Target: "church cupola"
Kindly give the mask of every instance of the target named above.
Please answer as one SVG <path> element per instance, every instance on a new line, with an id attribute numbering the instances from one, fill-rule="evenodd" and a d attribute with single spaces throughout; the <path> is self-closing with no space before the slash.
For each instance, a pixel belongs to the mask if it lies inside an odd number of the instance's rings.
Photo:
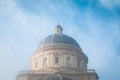
<path id="1" fill-rule="evenodd" d="M 16 80 L 98 80 L 99 77 L 97 75 L 95 71 L 95 70 L 92 69 L 88 70 L 87 67 L 88 61 L 88 57 L 85 55 L 80 46 L 77 42 L 76 40 L 69 36 L 63 33 L 63 28 L 58 24 L 55 28 L 55 34 L 51 34 L 42 40 L 41 40 L 39 45 L 38 47 L 31 57 L 30 61 L 31 69 L 27 71 L 21 71 L 17 76 Z"/>
<path id="2" fill-rule="evenodd" d="M 55 34 L 62 34 L 63 30 L 63 27 L 62 29 L 61 25 L 58 24 L 55 28 Z"/>

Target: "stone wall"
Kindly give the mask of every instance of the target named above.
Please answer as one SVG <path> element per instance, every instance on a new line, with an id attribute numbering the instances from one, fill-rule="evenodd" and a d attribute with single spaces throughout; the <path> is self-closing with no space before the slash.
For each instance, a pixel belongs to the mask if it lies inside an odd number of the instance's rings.
<path id="1" fill-rule="evenodd" d="M 96 73 L 94 72 L 90 72 L 92 73 L 78 73 L 80 74 L 76 73 L 78 74 L 74 73 L 69 74 L 67 73 L 57 73 L 65 77 L 67 77 L 71 79 L 72 80 L 98 80 L 98 77 Z M 27 73 L 23 73 L 18 75 L 16 79 L 19 80 L 45 80 L 48 75 L 52 74 L 54 73 L 40 73 L 31 72 Z M 57 74 L 56 72 L 55 74 Z"/>
<path id="2" fill-rule="evenodd" d="M 75 71 L 85 71 L 87 68 L 87 57 L 85 55 L 80 49 L 76 48 L 73 47 L 69 45 L 65 45 L 65 44 L 63 45 L 59 44 L 61 45 L 56 44 L 55 45 L 51 46 L 53 45 L 49 45 L 42 47 L 44 48 L 37 49 L 37 51 L 34 51 L 36 52 L 32 55 L 31 59 L 30 63 L 31 61 L 31 70 L 41 70 L 41 69 L 43 70 L 55 68 L 60 69 L 66 69 L 64 68 L 69 69 L 78 69 Z M 58 56 L 59 58 L 59 63 L 57 64 L 55 64 L 55 56 Z M 69 57 L 69 61 L 68 59 Z M 79 63 L 78 61 L 79 59 Z"/>

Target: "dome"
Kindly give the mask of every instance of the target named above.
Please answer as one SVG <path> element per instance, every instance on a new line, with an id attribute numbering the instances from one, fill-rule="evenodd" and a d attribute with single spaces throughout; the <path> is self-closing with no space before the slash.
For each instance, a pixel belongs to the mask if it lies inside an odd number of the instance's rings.
<path id="1" fill-rule="evenodd" d="M 55 34 L 50 35 L 41 41 L 38 47 L 39 48 L 40 48 L 46 45 L 53 44 L 59 44 L 57 43 L 62 44 L 66 44 L 70 45 L 74 47 L 80 48 L 79 44 L 75 41 L 77 40 L 75 40 L 71 37 L 62 33 L 63 31 L 63 27 L 62 29 L 61 25 L 58 24 L 55 28 Z"/>
<path id="2" fill-rule="evenodd" d="M 63 34 L 54 34 L 50 35 L 44 39 L 40 42 L 39 47 L 41 47 L 45 45 L 59 43 L 64 44 L 68 44 L 78 48 L 80 48 L 79 44 L 72 38 L 70 36 Z"/>
<path id="3" fill-rule="evenodd" d="M 76 40 L 71 37 L 67 35 L 62 33 L 63 30 L 61 26 L 60 25 L 55 28 L 55 34 L 52 34 L 43 39 L 38 46 L 36 50 L 31 59 L 31 69 L 34 70 L 43 70 L 48 71 L 46 70 L 50 71 L 59 70 L 64 72 L 65 71 L 67 73 L 71 73 L 70 69 L 75 69 L 71 71 L 79 73 L 78 72 L 78 71 L 83 72 L 85 71 L 88 60 L 86 55 L 83 52 L 81 48 L 77 42 L 76 41 Z M 85 66 L 85 68 L 80 68 L 83 66 Z M 71 63 L 75 62 L 74 63 L 74 64 Z M 58 78 L 57 80 L 59 80 Z"/>

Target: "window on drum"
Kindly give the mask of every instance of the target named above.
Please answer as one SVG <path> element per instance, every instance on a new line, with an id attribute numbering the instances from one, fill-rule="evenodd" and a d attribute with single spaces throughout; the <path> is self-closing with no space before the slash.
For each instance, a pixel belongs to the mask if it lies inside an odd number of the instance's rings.
<path id="1" fill-rule="evenodd" d="M 59 56 L 55 56 L 55 64 L 61 63 L 60 62 L 60 60 Z"/>
<path id="2" fill-rule="evenodd" d="M 67 64 L 71 65 L 70 64 L 70 57 L 67 57 Z"/>

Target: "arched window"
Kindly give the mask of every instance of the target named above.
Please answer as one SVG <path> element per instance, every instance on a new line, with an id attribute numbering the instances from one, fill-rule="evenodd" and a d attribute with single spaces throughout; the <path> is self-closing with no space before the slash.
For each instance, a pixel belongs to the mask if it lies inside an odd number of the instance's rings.
<path id="1" fill-rule="evenodd" d="M 39 67 L 38 66 L 38 61 L 36 61 L 35 64 L 35 68 Z"/>
<path id="2" fill-rule="evenodd" d="M 66 61 L 68 65 L 69 64 L 70 66 L 70 57 L 68 56 Z"/>
<path id="3" fill-rule="evenodd" d="M 47 58 L 45 56 L 44 61 L 44 65 L 47 66 Z"/>
<path id="4" fill-rule="evenodd" d="M 81 60 L 80 62 L 80 66 L 84 66 L 85 64 L 84 60 Z"/>
<path id="5" fill-rule="evenodd" d="M 60 64 L 60 54 L 56 53 L 55 52 L 54 57 L 53 61 L 54 59 L 54 64 L 58 64 L 56 65 Z"/>
<path id="6" fill-rule="evenodd" d="M 55 56 L 55 64 L 58 64 L 59 62 L 59 57 L 57 56 Z"/>
<path id="7" fill-rule="evenodd" d="M 80 59 L 77 59 L 77 66 L 80 67 Z"/>
<path id="8" fill-rule="evenodd" d="M 59 55 L 55 55 L 54 58 L 54 64 L 60 64 L 60 56 Z"/>

